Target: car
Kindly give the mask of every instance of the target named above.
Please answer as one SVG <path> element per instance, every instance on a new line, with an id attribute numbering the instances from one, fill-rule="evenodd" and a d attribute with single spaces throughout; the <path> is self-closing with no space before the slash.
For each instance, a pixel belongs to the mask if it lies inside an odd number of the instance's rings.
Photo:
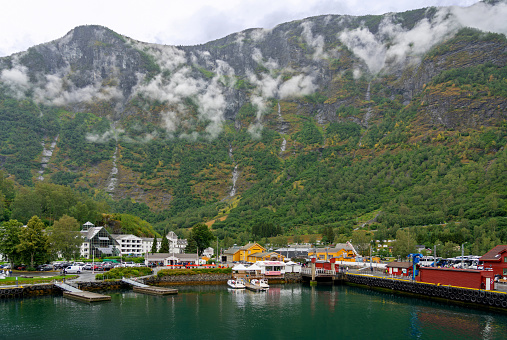
<path id="1" fill-rule="evenodd" d="M 82 270 L 83 270 L 81 266 L 69 266 L 65 268 L 64 271 L 67 274 L 76 274 L 74 273 L 80 274 Z"/>
<path id="2" fill-rule="evenodd" d="M 15 266 L 15 269 L 20 270 L 26 270 L 26 265 L 22 265 L 24 264 L 20 265 L 19 264 L 16 268 Z"/>
<path id="3" fill-rule="evenodd" d="M 83 266 L 83 270 L 92 270 L 93 266 L 92 268 L 92 264 L 88 264 L 90 263 L 86 264 Z"/>
<path id="4" fill-rule="evenodd" d="M 39 265 L 37 268 L 38 271 L 49 271 L 53 270 L 53 266 L 50 264 L 46 264 L 42 265 Z"/>

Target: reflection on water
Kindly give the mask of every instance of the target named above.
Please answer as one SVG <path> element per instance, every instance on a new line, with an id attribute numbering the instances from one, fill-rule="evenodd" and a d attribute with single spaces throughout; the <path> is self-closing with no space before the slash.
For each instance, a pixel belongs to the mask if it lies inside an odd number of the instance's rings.
<path id="1" fill-rule="evenodd" d="M 232 339 L 274 338 L 279 339 L 304 339 L 326 337 L 339 338 L 412 339 L 504 339 L 507 331 L 507 316 L 428 301 L 393 295 L 353 287 L 329 286 L 273 285 L 268 291 L 256 293 L 246 290 L 233 290 L 223 286 L 210 286 L 178 287 L 180 294 L 161 297 L 144 295 L 128 291 L 109 292 L 113 298 L 111 302 L 92 304 L 79 303 L 59 297 L 48 297 L 0 302 L 0 338 L 33 339 L 57 339 L 65 337 L 75 339 L 103 338 L 118 339 Z"/>

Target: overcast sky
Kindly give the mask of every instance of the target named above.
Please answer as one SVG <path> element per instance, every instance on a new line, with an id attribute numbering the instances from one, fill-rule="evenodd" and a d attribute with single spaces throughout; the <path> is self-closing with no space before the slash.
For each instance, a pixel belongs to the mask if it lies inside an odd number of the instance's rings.
<path id="1" fill-rule="evenodd" d="M 2 2 L 0 14 L 0 57 L 25 50 L 32 46 L 59 38 L 78 25 L 95 24 L 105 26 L 123 35 L 145 42 L 173 45 L 191 45 L 203 43 L 249 28 L 271 28 L 285 22 L 323 14 L 352 15 L 381 14 L 389 12 L 398 12 L 430 6 L 470 6 L 478 0 L 185 0 L 89 0 L 85 1 L 63 0 L 18 0 Z"/>

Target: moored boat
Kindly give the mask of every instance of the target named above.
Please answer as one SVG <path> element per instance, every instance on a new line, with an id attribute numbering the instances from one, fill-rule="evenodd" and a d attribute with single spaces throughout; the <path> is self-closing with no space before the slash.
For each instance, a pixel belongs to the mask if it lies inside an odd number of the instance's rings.
<path id="1" fill-rule="evenodd" d="M 227 285 L 231 288 L 236 289 L 244 289 L 245 287 L 244 283 L 240 280 L 237 280 L 231 279 L 227 281 Z"/>

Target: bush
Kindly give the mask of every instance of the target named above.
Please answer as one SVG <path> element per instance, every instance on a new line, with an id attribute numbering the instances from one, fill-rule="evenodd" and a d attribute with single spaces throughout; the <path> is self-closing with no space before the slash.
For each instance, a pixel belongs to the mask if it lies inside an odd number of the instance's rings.
<path id="1" fill-rule="evenodd" d="M 111 279 L 116 279 L 136 277 L 149 275 L 153 272 L 150 268 L 146 267 L 116 267 L 105 273 L 96 275 L 96 280 L 104 280 L 104 278 Z"/>
<path id="2" fill-rule="evenodd" d="M 158 272 L 157 276 L 160 278 L 165 276 L 184 275 L 188 275 L 211 274 L 228 274 L 232 273 L 232 268 L 212 268 L 206 269 L 202 268 L 204 269 L 163 269 Z"/>

